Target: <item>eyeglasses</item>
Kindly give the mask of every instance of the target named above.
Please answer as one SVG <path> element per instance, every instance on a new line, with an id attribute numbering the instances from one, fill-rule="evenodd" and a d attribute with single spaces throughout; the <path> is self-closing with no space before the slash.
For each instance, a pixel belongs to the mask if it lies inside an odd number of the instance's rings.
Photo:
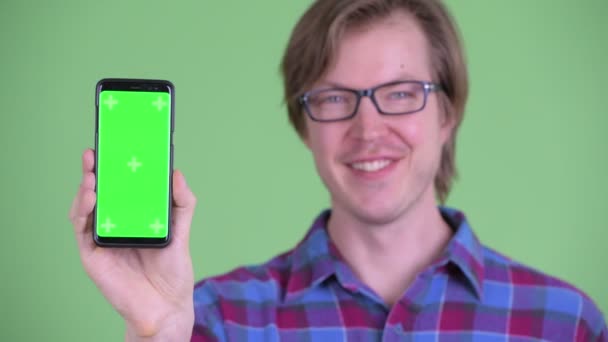
<path id="1" fill-rule="evenodd" d="M 406 81 L 399 81 L 382 84 L 372 88 L 360 90 L 345 88 L 333 88 L 314 90 L 306 93 L 299 98 L 300 103 L 312 120 L 322 122 L 330 122 L 350 119 L 355 116 L 358 110 L 362 97 L 369 97 L 379 113 L 386 115 L 398 115 L 415 113 L 422 110 L 426 105 L 429 93 L 441 90 L 439 85 L 431 82 L 408 80 Z"/>

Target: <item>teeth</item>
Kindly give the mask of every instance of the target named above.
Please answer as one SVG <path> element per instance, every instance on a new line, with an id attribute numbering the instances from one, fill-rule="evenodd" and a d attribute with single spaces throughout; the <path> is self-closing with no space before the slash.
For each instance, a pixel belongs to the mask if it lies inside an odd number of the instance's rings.
<path id="1" fill-rule="evenodd" d="M 392 162 L 389 160 L 383 159 L 385 160 L 378 160 L 367 162 L 352 163 L 351 166 L 355 169 L 367 172 L 374 172 L 382 169 L 389 165 Z"/>

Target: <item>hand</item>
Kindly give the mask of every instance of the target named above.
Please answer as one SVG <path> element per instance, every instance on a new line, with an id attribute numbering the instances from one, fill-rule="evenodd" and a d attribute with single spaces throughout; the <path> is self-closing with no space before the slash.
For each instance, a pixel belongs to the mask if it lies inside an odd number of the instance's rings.
<path id="1" fill-rule="evenodd" d="M 158 249 L 114 248 L 100 248 L 94 242 L 92 236 L 92 213 L 96 202 L 94 164 L 94 151 L 89 149 L 83 153 L 82 160 L 83 178 L 78 192 L 73 202 L 69 215 L 74 229 L 81 260 L 85 270 L 104 296 L 126 321 L 128 338 L 146 338 L 176 341 L 181 340 L 189 340 L 194 322 L 193 291 L 194 282 L 192 265 L 189 250 L 189 235 L 191 222 L 196 202 L 196 198 L 189 189 L 181 172 L 176 170 L 173 175 L 172 240 L 167 247 Z"/>

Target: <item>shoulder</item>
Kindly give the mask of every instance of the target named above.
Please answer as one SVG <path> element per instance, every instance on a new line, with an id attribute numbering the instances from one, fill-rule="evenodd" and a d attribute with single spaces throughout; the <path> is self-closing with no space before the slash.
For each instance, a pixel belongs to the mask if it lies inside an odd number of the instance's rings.
<path id="1" fill-rule="evenodd" d="M 484 247 L 484 300 L 492 301 L 499 297 L 509 301 L 508 305 L 513 315 L 521 314 L 522 316 L 532 314 L 543 315 L 545 321 L 564 322 L 569 322 L 575 326 L 577 336 L 599 336 L 606 333 L 606 324 L 600 310 L 587 294 L 578 288 L 563 280 L 547 274 L 512 259 L 490 248 Z"/>
<path id="2" fill-rule="evenodd" d="M 269 301 L 276 301 L 280 299 L 283 293 L 291 268 L 291 251 L 279 255 L 261 264 L 242 266 L 234 269 L 226 273 L 206 278 L 201 280 L 194 285 L 194 302 L 195 306 L 216 304 L 219 300 L 256 302 Z"/>
<path id="3" fill-rule="evenodd" d="M 236 329 L 244 333 L 247 327 L 277 305 L 283 296 L 284 289 L 291 267 L 291 251 L 277 256 L 263 264 L 239 267 L 226 273 L 203 279 L 194 285 L 194 304 L 195 324 L 192 336 L 204 340 L 226 340 L 226 323 L 231 321 Z"/>

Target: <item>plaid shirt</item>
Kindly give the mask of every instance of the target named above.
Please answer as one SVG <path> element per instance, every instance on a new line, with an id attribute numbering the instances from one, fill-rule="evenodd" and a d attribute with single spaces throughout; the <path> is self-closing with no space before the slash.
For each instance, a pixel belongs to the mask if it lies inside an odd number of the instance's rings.
<path id="1" fill-rule="evenodd" d="M 326 211 L 318 217 L 305 237 L 294 249 L 262 265 L 239 268 L 227 274 L 204 280 L 197 284 L 194 291 L 195 321 L 192 341 L 488 341 L 608 341 L 608 332 L 602 314 L 589 298 L 571 285 L 515 262 L 481 245 L 461 212 L 447 208 L 440 208 L 444 217 L 454 230 L 454 236 L 440 259 L 419 274 L 400 300 L 389 308 L 377 294 L 358 279 L 343 260 L 327 234 L 326 225 L 330 212 Z"/>

